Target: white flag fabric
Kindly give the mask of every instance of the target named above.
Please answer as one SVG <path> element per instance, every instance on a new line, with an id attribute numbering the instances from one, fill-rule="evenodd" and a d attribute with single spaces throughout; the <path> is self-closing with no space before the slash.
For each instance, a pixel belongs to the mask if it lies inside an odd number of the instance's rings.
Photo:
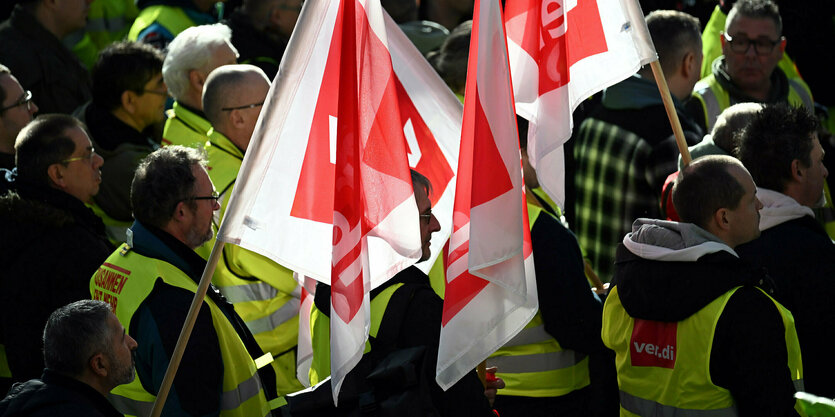
<path id="1" fill-rule="evenodd" d="M 565 203 L 563 145 L 570 137 L 573 127 L 572 113 L 581 102 L 593 94 L 634 74 L 641 66 L 657 59 L 641 9 L 636 0 L 507 0 L 505 15 L 508 48 L 517 114 L 530 121 L 527 148 L 530 162 L 535 169 L 541 186 L 561 208 Z"/>
<path id="2" fill-rule="evenodd" d="M 314 302 L 316 285 L 317 281 L 308 277 L 300 276 L 296 273 L 293 274 L 296 280 L 302 282 L 301 295 L 301 299 L 299 311 L 299 326 L 297 348 L 297 379 L 306 387 L 311 387 L 309 373 L 313 359 L 313 351 L 310 318 Z"/>
<path id="3" fill-rule="evenodd" d="M 453 221 L 453 233 L 450 239 L 444 305 L 436 379 L 441 388 L 447 389 L 525 327 L 538 310 L 536 286 L 523 186 L 521 159 L 505 41 L 499 0 L 476 0 L 471 40 Z"/>
<path id="4" fill-rule="evenodd" d="M 331 367 L 335 402 L 344 377 L 361 357 L 369 326 L 369 291 L 417 260 L 421 254 L 418 215 L 411 185 L 409 165 L 414 166 L 432 181 L 439 210 L 447 205 L 447 231 L 451 223 L 454 165 L 458 150 L 455 141 L 460 132 L 461 106 L 397 27 L 384 13 L 378 0 L 334 0 L 306 2 L 256 128 L 220 230 L 219 239 L 256 251 L 303 275 L 331 285 Z M 432 246 L 440 248 L 444 240 L 442 235 Z"/>

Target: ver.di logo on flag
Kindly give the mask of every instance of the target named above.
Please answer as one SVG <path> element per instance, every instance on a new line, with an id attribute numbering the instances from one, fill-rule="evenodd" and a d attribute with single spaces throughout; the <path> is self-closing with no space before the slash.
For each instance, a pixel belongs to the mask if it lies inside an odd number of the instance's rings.
<path id="1" fill-rule="evenodd" d="M 662 322 L 647 320 L 636 319 L 630 341 L 630 354 L 632 366 L 647 366 L 660 367 L 672 369 L 674 367 L 677 351 L 677 323 Z"/>

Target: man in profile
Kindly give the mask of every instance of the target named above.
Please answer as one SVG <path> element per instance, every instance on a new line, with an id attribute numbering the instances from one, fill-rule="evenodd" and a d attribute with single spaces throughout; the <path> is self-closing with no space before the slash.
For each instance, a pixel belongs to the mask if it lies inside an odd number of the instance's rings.
<path id="1" fill-rule="evenodd" d="M 752 177 L 739 161 L 729 156 L 712 155 L 701 158 L 686 167 L 677 178 L 673 190 L 673 201 L 682 222 L 638 219 L 619 247 L 613 284 L 604 306 L 602 335 L 604 343 L 615 352 L 620 394 L 621 411 L 643 416 L 711 413 L 747 416 L 795 416 L 795 387 L 802 387 L 803 372 L 798 340 L 791 313 L 767 294 L 772 291 L 764 272 L 740 260 L 734 248 L 759 237 L 759 211 L 762 207 Z"/>
<path id="2" fill-rule="evenodd" d="M 80 300 L 59 308 L 51 314 L 43 331 L 45 369 L 41 378 L 14 385 L 4 400 L 0 401 L 0 416 L 24 415 L 35 417 L 39 416 L 80 415 L 96 417 L 122 416 L 107 400 L 106 395 L 116 386 L 131 382 L 135 375 L 133 353 L 137 347 L 137 342 L 129 335 L 105 302 L 90 300 Z"/>

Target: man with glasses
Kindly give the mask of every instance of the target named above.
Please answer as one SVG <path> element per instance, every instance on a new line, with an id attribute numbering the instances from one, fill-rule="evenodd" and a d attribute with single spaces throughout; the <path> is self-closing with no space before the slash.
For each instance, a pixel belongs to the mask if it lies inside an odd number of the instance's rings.
<path id="1" fill-rule="evenodd" d="M 786 47 L 786 39 L 782 35 L 782 22 L 777 5 L 770 0 L 740 0 L 734 4 L 728 15 L 724 32 L 720 36 L 723 54 L 713 62 L 711 75 L 699 81 L 694 88 L 693 97 L 687 104 L 687 110 L 702 126 L 706 132 L 711 130 L 719 114 L 726 108 L 734 104 L 744 102 L 754 102 L 767 104 L 782 103 L 814 109 L 813 99 L 808 86 L 800 78 L 788 78 L 778 64 Z"/>
<path id="2" fill-rule="evenodd" d="M 38 108 L 34 102 L 32 93 L 23 89 L 16 77 L 12 75 L 8 68 L 0 63 L 0 168 L 13 169 L 15 165 L 15 155 L 14 146 L 16 138 L 21 129 L 31 121 Z"/>
<path id="3" fill-rule="evenodd" d="M 122 413 L 135 416 L 148 415 L 158 392 L 206 263 L 193 250 L 213 237 L 212 222 L 213 213 L 220 208 L 217 194 L 206 170 L 202 150 L 180 146 L 170 146 L 156 150 L 143 160 L 137 169 L 132 183 L 131 200 L 135 220 L 128 235 L 128 241 L 111 254 L 89 281 L 91 297 L 110 303 L 118 319 L 139 344 L 136 354 L 137 378 L 129 384 L 117 387 L 110 393 L 110 399 Z M 203 301 L 163 412 L 167 415 L 213 415 L 236 416 L 264 416 L 270 413 L 270 401 L 276 397 L 275 374 L 257 343 L 232 307 L 212 285 Z"/>
<path id="4" fill-rule="evenodd" d="M 98 191 L 101 178 L 102 158 L 96 154 L 81 121 L 66 115 L 53 114 L 38 117 L 21 130 L 16 141 L 17 174 L 10 186 L 10 190 L 0 197 L 0 266 L 0 330 L 13 380 L 24 381 L 39 377 L 43 368 L 41 331 L 52 311 L 73 301 L 89 298 L 89 277 L 113 249 L 106 238 L 101 220 L 86 206 Z"/>
<path id="5" fill-rule="evenodd" d="M 167 97 L 167 89 L 162 77 L 163 54 L 151 46 L 136 42 L 121 42 L 111 45 L 102 51 L 93 69 L 93 100 L 76 111 L 76 115 L 87 124 L 96 149 L 107 162 L 103 168 L 103 180 L 99 194 L 94 199 L 94 210 L 104 220 L 109 237 L 114 244 L 124 243 L 126 230 L 133 221 L 129 199 L 130 187 L 135 169 L 143 158 L 160 146 L 159 139 L 154 133 L 164 120 L 164 108 Z"/>
<path id="6" fill-rule="evenodd" d="M 296 377 L 296 350 L 298 335 L 298 317 L 300 289 L 290 270 L 259 254 L 228 243 L 223 245 L 223 252 L 213 276 L 213 282 L 234 306 L 264 351 L 273 354 L 279 394 L 287 394 L 304 388 Z M 213 126 L 208 135 L 207 149 L 209 175 L 220 194 L 221 210 L 212 225 L 217 231 L 226 209 L 259 115 L 270 88 L 269 80 L 261 69 L 252 65 L 227 65 L 214 70 L 206 80 L 202 100 L 206 116 Z M 196 250 L 207 260 L 214 245 L 214 239 Z"/>

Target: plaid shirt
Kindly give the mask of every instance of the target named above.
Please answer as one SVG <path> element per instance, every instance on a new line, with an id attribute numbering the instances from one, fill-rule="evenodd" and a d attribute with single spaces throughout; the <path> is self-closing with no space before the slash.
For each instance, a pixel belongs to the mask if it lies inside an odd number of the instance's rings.
<path id="1" fill-rule="evenodd" d="M 576 220 L 575 230 L 581 245 L 585 250 L 599 276 L 605 281 L 610 281 L 613 273 L 616 248 L 626 233 L 630 232 L 632 223 L 639 217 L 661 218 L 659 202 L 663 182 L 668 175 L 676 170 L 678 151 L 673 135 L 659 139 L 648 139 L 615 124 L 598 119 L 593 115 L 581 124 L 574 150 L 576 162 L 575 182 L 576 190 L 575 214 Z M 663 112 L 663 107 L 654 107 L 642 110 Z M 640 122 L 649 123 L 644 117 Z M 620 112 L 605 110 L 611 114 Z M 666 128 L 672 131 L 668 123 Z"/>

